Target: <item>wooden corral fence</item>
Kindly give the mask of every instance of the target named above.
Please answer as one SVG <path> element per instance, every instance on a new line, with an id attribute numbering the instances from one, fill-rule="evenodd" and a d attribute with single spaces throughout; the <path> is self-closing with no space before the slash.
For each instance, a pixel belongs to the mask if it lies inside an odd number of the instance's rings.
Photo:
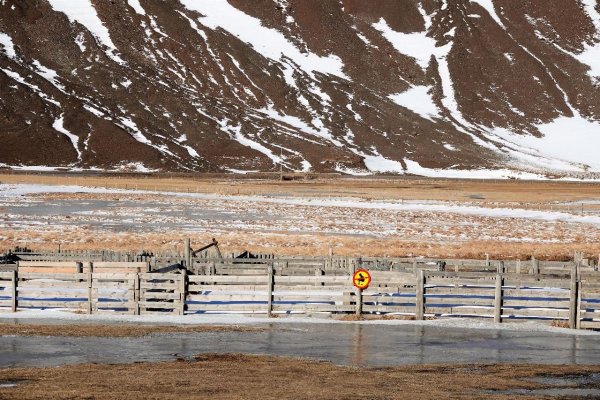
<path id="1" fill-rule="evenodd" d="M 556 321 L 573 328 L 600 328 L 600 272 L 585 266 L 542 266 L 535 263 L 515 269 L 506 263 L 497 265 L 494 270 L 473 271 L 489 265 L 471 265 L 467 271 L 456 270 L 433 263 L 394 265 L 390 268 L 371 269 L 373 280 L 367 291 L 359 292 L 352 287 L 351 274 L 358 267 L 365 267 L 361 259 L 341 259 L 320 264 L 314 258 L 305 263 L 300 259 L 268 260 L 240 263 L 230 259 L 210 260 L 195 260 L 190 269 L 181 268 L 169 273 L 148 272 L 149 263 L 63 262 L 54 265 L 48 262 L 21 262 L 21 269 L 0 273 L 0 309 L 11 312 L 29 309 L 62 309 L 79 313 L 176 314 L 226 313 L 275 315 L 324 313 L 329 314 L 383 314 L 400 315 L 417 319 L 454 317 L 479 318 L 497 322 L 537 320 L 551 322 Z M 43 272 L 44 268 L 68 268 L 59 272 Z"/>

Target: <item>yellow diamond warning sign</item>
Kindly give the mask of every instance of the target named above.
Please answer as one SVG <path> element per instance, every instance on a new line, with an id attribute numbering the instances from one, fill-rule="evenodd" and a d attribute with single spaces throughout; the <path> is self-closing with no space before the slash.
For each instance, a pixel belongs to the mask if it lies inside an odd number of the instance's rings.
<path id="1" fill-rule="evenodd" d="M 353 285 L 357 288 L 361 290 L 367 289 L 371 281 L 371 276 L 370 274 L 367 270 L 361 269 L 355 272 L 353 276 Z"/>

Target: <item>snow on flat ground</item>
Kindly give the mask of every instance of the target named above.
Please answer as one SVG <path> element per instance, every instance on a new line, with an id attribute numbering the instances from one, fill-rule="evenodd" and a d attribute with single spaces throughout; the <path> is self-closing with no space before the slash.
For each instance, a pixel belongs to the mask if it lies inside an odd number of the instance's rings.
<path id="1" fill-rule="evenodd" d="M 312 317 L 300 316 L 277 318 L 268 318 L 264 316 L 248 316 L 232 314 L 222 315 L 144 315 L 95 314 L 90 315 L 73 313 L 62 311 L 36 310 L 28 310 L 15 313 L 0 313 L 0 320 L 51 320 L 57 322 L 70 324 L 84 322 L 105 323 L 109 324 L 120 323 L 202 325 L 256 325 L 265 324 L 282 325 L 306 323 L 325 324 L 347 324 L 428 326 L 476 329 L 490 330 L 495 329 L 510 331 L 549 332 L 571 335 L 600 335 L 600 332 L 561 328 L 557 328 L 534 322 L 506 323 L 500 324 L 478 319 L 454 318 L 422 321 L 400 320 L 341 321 L 333 319 L 326 315 Z"/>

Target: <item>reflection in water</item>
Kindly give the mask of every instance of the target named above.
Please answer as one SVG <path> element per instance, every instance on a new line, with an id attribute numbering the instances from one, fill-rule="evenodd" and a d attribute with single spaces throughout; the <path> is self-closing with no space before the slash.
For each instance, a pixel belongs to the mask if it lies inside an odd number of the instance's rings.
<path id="1" fill-rule="evenodd" d="M 404 364 L 477 363 L 600 364 L 600 336 L 576 336 L 542 332 L 510 331 L 450 328 L 429 326 L 356 324 L 273 324 L 263 331 L 249 332 L 217 332 L 157 334 L 142 338 L 13 337 L 8 336 L 0 337 L 0 367 L 15 366 L 50 366 L 63 364 L 92 362 L 101 363 L 171 360 L 176 356 L 191 358 L 196 354 L 205 352 L 266 354 L 328 360 L 338 364 L 369 366 L 384 366 Z"/>
<path id="2" fill-rule="evenodd" d="M 365 359 L 363 354 L 365 347 L 363 336 L 363 324 L 355 324 L 354 327 L 354 332 L 352 344 L 352 364 L 358 366 L 362 366 L 366 365 Z"/>

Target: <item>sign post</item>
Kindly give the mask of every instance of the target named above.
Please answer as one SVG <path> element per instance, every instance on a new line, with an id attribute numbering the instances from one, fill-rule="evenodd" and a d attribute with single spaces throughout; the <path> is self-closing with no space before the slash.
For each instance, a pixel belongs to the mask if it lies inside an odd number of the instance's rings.
<path id="1" fill-rule="evenodd" d="M 371 281 L 371 275 L 367 270 L 363 269 L 358 269 L 360 270 L 355 271 L 353 275 L 353 285 L 357 288 L 356 299 L 356 315 L 360 316 L 362 313 L 362 305 L 363 301 L 362 297 L 362 291 L 368 288 Z"/>

